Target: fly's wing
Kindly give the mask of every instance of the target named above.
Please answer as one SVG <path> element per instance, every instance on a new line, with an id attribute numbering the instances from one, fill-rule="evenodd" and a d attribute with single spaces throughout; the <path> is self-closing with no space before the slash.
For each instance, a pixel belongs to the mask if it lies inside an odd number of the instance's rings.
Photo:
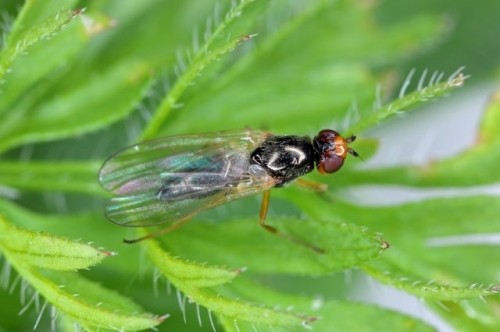
<path id="1" fill-rule="evenodd" d="M 99 180 L 104 188 L 115 194 L 106 209 L 106 215 L 112 222 L 125 226 L 150 226 L 180 219 L 231 201 L 256 194 L 274 186 L 276 182 L 262 170 L 249 171 L 249 154 L 273 134 L 263 131 L 243 130 L 209 134 L 177 136 L 162 138 L 138 144 L 125 149 L 112 156 L 105 162 L 100 171 Z"/>

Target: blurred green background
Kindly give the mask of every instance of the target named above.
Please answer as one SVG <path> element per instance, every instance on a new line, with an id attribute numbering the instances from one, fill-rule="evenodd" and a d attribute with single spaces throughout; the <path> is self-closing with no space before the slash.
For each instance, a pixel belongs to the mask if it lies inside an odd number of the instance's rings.
<path id="1" fill-rule="evenodd" d="M 406 76 L 413 68 L 417 71 L 407 90 L 413 91 L 423 70 L 445 72 L 447 77 L 463 65 L 465 75 L 470 76 L 464 87 L 450 97 L 477 91 L 486 105 L 488 94 L 498 82 L 500 58 L 499 21 L 500 2 L 495 0 L 399 1 L 326 1 L 328 10 L 304 14 L 318 2 L 291 1 L 257 1 L 229 28 L 230 34 L 215 41 L 214 48 L 243 34 L 259 34 L 207 68 L 181 96 L 156 136 L 204 132 L 247 127 L 263 129 L 278 133 L 313 134 L 324 127 L 351 128 L 343 122 L 354 102 L 361 117 L 369 113 L 377 99 L 377 84 L 382 87 L 381 102 L 385 103 L 397 97 Z M 81 1 L 47 2 L 45 17 L 55 13 L 54 8 L 85 8 L 93 30 L 78 29 L 73 22 L 49 40 L 37 44 L 12 64 L 12 72 L 5 76 L 0 97 L 0 144 L 2 161 L 78 161 L 96 170 L 103 160 L 118 149 L 138 140 L 157 106 L 176 81 L 176 67 L 189 62 L 186 50 L 192 55 L 196 44 L 201 45 L 206 32 L 213 29 L 230 6 L 230 1 L 151 1 L 112 0 L 108 1 Z M 107 197 L 99 187 L 96 177 L 67 178 L 55 191 L 43 180 L 0 178 L 0 184 L 17 189 L 13 199 L 19 206 L 55 217 L 44 226 L 25 223 L 24 227 L 94 242 L 120 252 L 119 256 L 85 272 L 85 276 L 132 298 L 146 310 L 157 314 L 170 313 L 171 317 L 158 328 L 162 331 L 211 331 L 212 327 L 207 321 L 199 328 L 194 307 L 188 305 L 187 324 L 183 322 L 175 294 L 153 297 L 150 276 L 142 277 L 136 266 L 148 269 L 150 265 L 137 247 L 123 247 L 117 244 L 124 237 L 133 237 L 135 232 L 111 224 L 101 215 Z M 318 278 L 261 276 L 256 278 L 281 290 L 310 295 L 320 294 L 329 299 L 349 298 L 349 291 L 343 273 Z M 16 291 L 0 288 L 0 330 L 19 331 L 31 329 L 38 315 L 32 308 L 18 318 L 22 306 Z M 212 221 L 233 216 L 254 218 L 258 210 L 258 199 L 252 199 L 203 214 L 205 219 Z M 3 0 L 0 5 L 5 33 L 23 5 L 23 1 Z M 279 215 L 285 210 L 291 215 L 300 215 L 301 211 L 278 194 L 278 199 L 272 201 L 270 215 Z M 403 135 L 412 127 L 412 114 L 385 124 Z M 94 213 L 94 220 L 85 219 L 76 226 L 63 218 L 66 213 Z M 384 139 L 384 131 L 372 127 L 369 136 Z M 49 329 L 50 319 L 44 318 L 39 329 Z M 2 190 L 3 196 L 11 196 L 9 190 Z M 439 106 L 446 98 L 436 101 Z"/>

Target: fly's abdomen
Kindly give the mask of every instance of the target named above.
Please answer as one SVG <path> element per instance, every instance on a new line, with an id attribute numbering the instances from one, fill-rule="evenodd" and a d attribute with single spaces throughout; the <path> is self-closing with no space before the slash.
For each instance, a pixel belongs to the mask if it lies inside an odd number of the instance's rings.
<path id="1" fill-rule="evenodd" d="M 221 190 L 226 186 L 228 180 L 222 173 L 166 173 L 161 175 L 165 177 L 165 178 L 158 192 L 158 199 L 167 201 L 170 200 L 177 200 L 189 197 L 196 193 L 198 198 L 209 196 L 214 194 Z"/>
<path id="2" fill-rule="evenodd" d="M 240 158 L 237 160 L 225 157 L 212 157 L 210 158 L 200 158 L 185 165 L 185 167 L 181 167 L 174 172 L 170 171 L 161 173 L 161 186 L 158 191 L 157 198 L 165 201 L 185 199 L 195 196 L 201 198 L 213 195 L 223 190 L 228 187 L 234 186 L 235 184 L 243 179 L 249 164 Z"/>

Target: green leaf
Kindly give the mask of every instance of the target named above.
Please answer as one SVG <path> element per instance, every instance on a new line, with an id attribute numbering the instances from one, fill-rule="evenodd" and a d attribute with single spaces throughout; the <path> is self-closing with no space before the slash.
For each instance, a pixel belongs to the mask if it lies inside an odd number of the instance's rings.
<path id="1" fill-rule="evenodd" d="M 48 38 L 57 32 L 77 16 L 81 14 L 83 10 L 79 9 L 80 10 L 65 10 L 58 12 L 45 20 L 41 23 L 32 27 L 28 30 L 16 38 L 15 37 L 16 28 L 15 27 L 11 33 L 11 37 L 6 40 L 5 46 L 0 54 L 0 79 L 3 79 L 6 72 L 7 72 L 15 58 L 23 54 L 31 46 L 43 40 Z M 23 14 L 28 15 L 26 9 Z M 19 28 L 19 25 L 14 26 Z M 30 7 L 26 6 L 25 9 Z"/>
<path id="2" fill-rule="evenodd" d="M 111 259 L 106 261 L 106 267 L 125 275 L 132 273 L 137 270 L 137 266 L 129 262 L 137 260 L 140 254 L 137 250 L 137 246 L 131 246 L 122 243 L 123 238 L 131 237 L 131 229 L 116 226 L 107 220 L 101 211 L 97 213 L 61 214 L 44 214 L 36 213 L 4 199 L 0 199 L 0 214 L 4 216 L 12 225 L 9 227 L 17 227 L 31 230 L 40 234 L 44 234 L 48 236 L 81 239 L 85 241 L 92 241 L 103 247 L 113 249 L 109 250 L 98 249 L 104 253 L 119 252 L 119 256 L 115 256 Z M 79 242 L 72 240 L 75 245 L 83 245 Z"/>
<path id="3" fill-rule="evenodd" d="M 318 253 L 270 234 L 266 234 L 253 220 L 238 220 L 214 227 L 206 224 L 199 224 L 194 227 L 185 226 L 170 236 L 163 245 L 168 245 L 176 254 L 190 260 L 181 260 L 166 253 L 153 241 L 145 244 L 148 255 L 158 270 L 162 272 L 174 286 L 196 303 L 219 315 L 238 321 L 245 321 L 260 325 L 284 326 L 305 324 L 317 318 L 256 306 L 252 303 L 221 296 L 216 292 L 207 288 L 227 283 L 237 276 L 243 269 L 231 271 L 191 261 L 209 261 L 217 264 L 230 266 L 245 261 L 245 270 L 264 273 L 288 273 L 310 275 L 324 274 L 358 265 L 379 255 L 387 244 L 377 236 L 367 233 L 364 229 L 344 224 L 287 219 L 285 220 L 270 220 L 270 224 L 301 240 L 312 240 L 314 244 L 325 250 L 325 254 Z M 302 234 L 311 234 L 312 238 L 306 239 Z M 255 243 L 254 238 L 259 238 L 258 244 Z"/>
<path id="4" fill-rule="evenodd" d="M 0 217 L 0 251 L 23 280 L 27 281 L 34 290 L 45 298 L 47 302 L 79 324 L 95 328 L 113 328 L 117 326 L 124 330 L 134 331 L 140 329 L 150 328 L 162 322 L 164 318 L 145 314 L 137 314 L 143 310 L 134 303 L 115 292 L 108 290 L 73 273 L 45 270 L 39 270 L 35 267 L 47 268 L 53 270 L 70 270 L 87 267 L 93 265 L 112 253 L 104 252 L 80 243 L 44 234 L 38 234 L 17 228 L 9 225 L 8 221 Z"/>
<path id="5" fill-rule="evenodd" d="M 432 270 L 431 266 L 426 266 L 423 264 L 419 264 L 417 260 L 412 257 L 394 249 L 390 256 L 373 263 L 363 266 L 363 270 L 372 276 L 385 284 L 388 284 L 409 293 L 424 299 L 443 301 L 457 301 L 495 295 L 500 291 L 500 285 L 486 285 L 472 284 L 466 287 L 454 286 L 450 284 L 442 284 L 442 282 L 426 279 L 421 279 L 422 272 L 428 270 Z M 404 269 L 406 264 L 401 264 L 405 258 L 409 261 L 413 262 L 411 269 Z M 420 274 L 417 276 L 411 275 L 412 270 Z"/>
<path id="6" fill-rule="evenodd" d="M 347 130 L 347 132 L 361 132 L 387 118 L 400 112 L 430 99 L 438 97 L 450 92 L 455 88 L 462 86 L 465 78 L 459 71 L 452 75 L 444 82 L 430 85 L 403 96 L 393 101 L 379 110 L 375 110 L 372 114 L 366 116 L 359 121 Z M 409 79 L 404 83 L 409 85 Z"/>
<path id="7" fill-rule="evenodd" d="M 101 161 L 73 162 L 63 162 L 59 161 L 39 162 L 7 161 L 0 160 L 0 182 L 5 186 L 32 191 L 43 191 L 47 188 L 56 191 L 74 192 L 101 195 L 105 194 L 104 190 L 98 184 L 96 175 L 101 165 Z"/>
<path id="8" fill-rule="evenodd" d="M 491 298 L 486 301 L 486 306 L 484 300 L 480 299 L 465 301 L 461 301 L 457 302 L 453 301 L 428 302 L 435 311 L 439 312 L 440 316 L 455 327 L 456 326 L 458 331 L 490 331 L 492 332 L 500 330 L 500 325 L 498 321 L 498 316 L 496 309 L 498 306 L 498 301 L 491 301 Z"/>
<path id="9" fill-rule="evenodd" d="M 179 98 L 201 73 L 206 68 L 226 54 L 232 51 L 241 43 L 253 37 L 252 35 L 245 35 L 232 40 L 215 49 L 211 49 L 215 41 L 220 38 L 223 33 L 225 33 L 228 28 L 241 14 L 253 0 L 243 0 L 229 10 L 225 17 L 210 35 L 210 36 L 196 53 L 192 62 L 188 64 L 181 76 L 177 79 L 175 84 L 162 101 L 145 130 L 142 137 L 144 139 L 149 139 L 153 138 L 164 124 L 172 109 L 176 108 Z M 261 0 L 259 2 L 265 2 Z"/>
<path id="10" fill-rule="evenodd" d="M 380 183 L 389 184 L 409 185 L 419 187 L 468 187 L 496 183 L 500 181 L 499 173 L 496 169 L 496 164 L 500 156 L 500 93 L 493 94 L 486 109 L 477 134 L 475 143 L 465 151 L 454 157 L 444 160 L 430 162 L 426 165 L 420 166 L 391 168 L 372 170 L 348 170 L 343 177 L 338 179 L 342 185 L 346 183 L 353 184 L 365 183 L 376 184 Z"/>
<path id="11" fill-rule="evenodd" d="M 41 233 L 37 233 L 11 226 L 0 214 L 0 234 L 4 234 L 0 238 L 0 245 L 3 251 L 9 251 L 12 258 L 21 261 L 25 264 L 50 269 L 68 271 L 87 268 L 98 263 L 103 259 L 113 254 L 112 252 L 108 252 L 97 249 L 89 245 L 83 244 L 72 240 Z"/>
<path id="12" fill-rule="evenodd" d="M 174 284 L 185 284 L 192 288 L 198 288 L 214 286 L 229 282 L 243 271 L 238 269 L 232 270 L 185 261 L 183 261 L 161 250 L 159 246 L 156 243 L 152 242 L 147 245 L 148 252 L 153 262 L 157 263 L 162 272 L 169 277 L 169 280 L 173 280 Z"/>
<path id="13" fill-rule="evenodd" d="M 42 40 L 29 48 L 29 52 L 23 53 L 16 57 L 4 79 L 6 83 L 3 87 L 4 95 L 0 102 L 0 114 L 4 119 L 3 126 L 13 123 L 27 113 L 27 111 L 15 117 L 11 110 L 17 105 L 24 105 L 25 108 L 32 107 L 44 94 L 47 89 L 56 82 L 61 79 L 61 72 L 68 69 L 66 64 L 71 61 L 84 46 L 90 37 L 80 20 L 76 20 L 67 26 L 50 39 Z M 60 47 L 64 44 L 64 48 Z"/>
<path id="14" fill-rule="evenodd" d="M 30 33 L 27 31 L 33 30 L 33 27 L 39 25 L 43 26 L 45 24 L 49 29 L 51 20 L 57 21 L 65 18 L 58 17 L 57 15 L 51 16 L 58 12 L 71 9 L 76 5 L 77 1 L 75 0 L 61 0 L 56 3 L 48 2 L 30 1 L 26 1 L 23 5 L 14 22 L 14 23 L 9 32 L 7 44 L 13 44 L 22 40 L 22 35 Z M 48 35 L 51 33 L 46 30 L 41 30 Z M 53 25 L 53 29 L 58 30 Z"/>
<path id="15" fill-rule="evenodd" d="M 326 253 L 322 254 L 301 245 L 267 232 L 259 226 L 257 218 L 251 219 L 231 220 L 214 225 L 207 223 L 189 223 L 170 236 L 166 236 L 163 245 L 182 257 L 202 262 L 208 262 L 224 266 L 240 266 L 244 264 L 245 268 L 254 273 L 274 273 L 304 275 L 322 275 L 352 267 L 358 266 L 379 256 L 387 246 L 386 242 L 375 234 L 369 232 L 364 228 L 334 221 L 304 220 L 292 218 L 270 218 L 265 222 L 286 234 L 313 246 L 323 249 Z"/>
<path id="16" fill-rule="evenodd" d="M 256 304 L 222 296 L 206 286 L 212 286 L 227 282 L 234 278 L 241 270 L 231 271 L 214 267 L 206 266 L 204 264 L 192 263 L 178 259 L 165 252 L 154 241 L 150 241 L 145 246 L 149 258 L 177 289 L 184 293 L 189 297 L 190 301 L 198 304 L 219 315 L 223 315 L 234 320 L 248 321 L 258 325 L 289 326 L 298 326 L 315 320 L 315 318 L 283 311 L 266 308 Z"/>
<path id="17" fill-rule="evenodd" d="M 157 325 L 162 322 L 164 318 L 150 315 L 137 313 L 138 306 L 130 305 L 128 300 L 122 296 L 114 292 L 109 291 L 98 285 L 89 281 L 82 279 L 75 274 L 71 274 L 60 272 L 51 276 L 58 282 L 64 282 L 63 284 L 55 283 L 47 278 L 43 277 L 40 273 L 22 264 L 17 264 L 17 261 L 13 261 L 9 255 L 5 255 L 9 260 L 18 273 L 38 292 L 53 306 L 59 311 L 70 317 L 74 321 L 84 326 L 90 326 L 96 328 L 112 329 L 117 326 L 126 331 L 133 331 L 150 328 Z M 82 295 L 82 290 L 86 291 Z M 133 307 L 133 311 L 128 310 Z"/>
<path id="18" fill-rule="evenodd" d="M 20 102 L 17 106 L 9 110 L 0 128 L 0 150 L 4 150 L 13 146 L 32 142 L 47 141 L 83 133 L 94 130 L 115 121 L 128 113 L 143 95 L 143 90 L 149 82 L 148 71 L 148 66 L 143 63 L 134 60 L 120 63 L 98 76 L 90 77 L 76 85 L 72 85 L 68 88 L 61 88 L 56 96 L 39 105 L 35 113 L 29 110 L 30 104 L 29 100 Z M 88 110 L 102 110 L 96 112 Z"/>
<path id="19" fill-rule="evenodd" d="M 82 277 L 75 273 L 46 273 L 51 279 L 51 281 L 59 285 L 64 285 L 64 291 L 76 298 L 80 301 L 98 307 L 93 309 L 90 305 L 85 309 L 94 312 L 99 316 L 95 316 L 90 313 L 82 316 L 87 317 L 87 321 L 82 321 L 81 316 L 76 310 L 70 314 L 73 319 L 85 326 L 86 325 L 95 328 L 104 328 L 113 329 L 113 327 L 120 326 L 125 330 L 136 330 L 150 328 L 161 322 L 163 318 L 141 313 L 143 309 L 131 300 L 113 291 L 106 289 L 101 286 Z"/>
<path id="20" fill-rule="evenodd" d="M 433 40 L 443 31 L 440 19 L 419 19 L 407 21 L 403 37 L 400 26 L 381 27 L 373 22 L 371 9 L 353 5 L 351 1 L 312 1 L 299 7 L 289 18 L 270 32 L 265 29 L 255 29 L 258 34 L 256 49 L 224 71 L 224 75 L 204 85 L 197 85 L 184 106 L 176 111 L 176 116 L 168 123 L 162 132 L 172 134 L 186 132 L 201 132 L 227 129 L 226 118 L 230 115 L 232 128 L 256 126 L 283 133 L 316 132 L 323 127 L 334 127 L 340 130 L 349 107 L 355 102 L 362 116 L 369 113 L 376 98 L 376 87 L 378 80 L 371 71 L 370 65 L 380 65 L 381 59 L 387 60 L 396 58 L 409 48 L 416 48 L 423 43 Z M 269 20 L 273 22 L 284 13 L 271 13 Z M 382 49 L 381 43 L 392 46 Z M 352 54 L 362 54 L 362 57 L 353 57 Z M 191 121 L 202 117 L 205 121 Z M 227 96 L 238 96 L 238 98 L 227 98 Z"/>
<path id="21" fill-rule="evenodd" d="M 498 293 L 500 287 L 495 284 L 497 269 L 496 264 L 486 264 L 478 257 L 486 257 L 493 262 L 499 259 L 486 241 L 488 236 L 498 233 L 495 227 L 498 214 L 497 199 L 480 196 L 436 199 L 396 206 L 384 207 L 371 207 L 348 204 L 337 199 L 329 209 L 324 203 L 311 197 L 298 196 L 298 189 L 290 188 L 280 193 L 287 196 L 309 214 L 318 218 L 330 216 L 334 213 L 337 218 L 362 225 L 381 232 L 391 245 L 391 249 L 379 259 L 371 262 L 364 266 L 364 270 L 382 282 L 388 284 L 425 299 L 441 301 L 443 308 L 439 309 L 444 312 L 448 303 L 465 299 L 475 299 L 489 296 L 489 306 L 479 305 L 476 309 L 478 318 L 476 322 L 471 322 L 465 309 L 458 325 L 483 324 L 479 321 L 489 321 L 498 325 L 494 307 L 499 304 L 497 298 L 490 296 Z M 461 257 L 458 265 L 455 257 Z"/>
<path id="22" fill-rule="evenodd" d="M 285 196 L 313 218 L 325 218 L 335 215 L 336 219 L 361 225 L 379 231 L 394 249 L 402 251 L 411 257 L 395 258 L 390 261 L 400 261 L 409 274 L 415 274 L 425 282 L 437 278 L 446 283 L 466 283 L 466 287 L 473 283 L 483 283 L 488 284 L 495 280 L 496 266 L 486 266 L 475 257 L 495 257 L 487 243 L 477 242 L 467 243 L 467 235 L 474 239 L 474 235 L 492 235 L 498 232 L 495 221 L 498 215 L 497 198 L 480 196 L 433 199 L 424 201 L 386 207 L 378 206 L 360 206 L 333 198 L 331 206 L 326 205 L 325 202 L 306 195 L 301 195 L 299 189 L 292 187 L 282 191 L 275 191 L 277 196 Z M 457 265 L 454 259 L 455 255 L 460 255 L 462 264 Z M 428 262 L 421 266 L 415 262 Z M 391 248 L 388 254 L 395 255 Z M 476 211 L 482 211 L 479 216 Z M 448 239 L 455 242 L 447 242 Z"/>
<path id="23" fill-rule="evenodd" d="M 314 314 L 319 319 L 310 326 L 315 330 L 324 331 L 369 331 L 380 330 L 409 331 L 433 331 L 433 329 L 423 322 L 393 311 L 372 305 L 352 302 L 326 299 L 319 296 L 315 298 L 304 296 L 299 296 L 278 292 L 244 278 L 240 278 L 235 282 L 231 283 L 223 292 L 251 301 L 265 304 L 271 306 L 285 306 L 292 307 L 296 311 L 302 311 Z M 236 321 L 222 315 L 219 319 L 226 331 L 255 331 L 254 327 L 248 323 Z M 286 328 L 259 326 L 258 331 L 289 331 Z M 365 322 L 370 322 L 369 326 Z"/>
<path id="24" fill-rule="evenodd" d="M 496 207 L 497 198 L 476 196 L 463 198 L 437 199 L 391 207 L 379 208 L 360 208 L 348 207 L 349 214 L 355 217 L 357 221 L 369 227 L 374 227 L 374 223 L 380 224 L 376 228 L 395 246 L 404 251 L 415 260 L 426 264 L 413 268 L 417 263 L 409 263 L 407 259 L 392 259 L 407 263 L 403 267 L 411 274 L 418 273 L 419 278 L 438 279 L 445 283 L 458 283 L 467 287 L 475 283 L 483 283 L 487 285 L 495 281 L 496 267 L 485 265 L 476 257 L 489 257 L 495 260 L 495 255 L 487 241 L 487 235 L 493 235 L 499 231 L 496 222 L 498 211 Z M 461 258 L 461 264 L 456 264 L 455 258 L 458 254 Z M 483 240 L 474 240 L 479 235 L 483 235 Z M 413 229 L 410 235 L 406 232 L 407 228 Z M 371 221 L 366 217 L 367 213 L 372 217 Z M 405 215 L 404 220 L 397 217 Z M 382 217 L 386 222 L 381 224 Z M 479 216 L 476 211 L 482 211 Z M 469 244 L 467 239 L 473 240 Z"/>

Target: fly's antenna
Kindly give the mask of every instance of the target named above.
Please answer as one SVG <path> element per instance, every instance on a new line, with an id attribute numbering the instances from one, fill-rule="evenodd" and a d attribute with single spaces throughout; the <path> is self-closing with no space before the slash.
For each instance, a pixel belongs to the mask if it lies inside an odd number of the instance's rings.
<path id="1" fill-rule="evenodd" d="M 361 160 L 366 164 L 366 162 L 356 151 L 349 147 L 347 150 L 349 154 L 350 154 L 355 157 L 360 159 Z M 347 144 L 349 144 L 355 141 L 357 137 L 356 135 L 352 134 L 346 139 L 345 140 Z"/>
<path id="2" fill-rule="evenodd" d="M 354 150 L 352 148 L 348 148 L 348 153 L 355 157 L 360 159 L 361 160 L 366 164 L 367 164 L 365 160 Z"/>

